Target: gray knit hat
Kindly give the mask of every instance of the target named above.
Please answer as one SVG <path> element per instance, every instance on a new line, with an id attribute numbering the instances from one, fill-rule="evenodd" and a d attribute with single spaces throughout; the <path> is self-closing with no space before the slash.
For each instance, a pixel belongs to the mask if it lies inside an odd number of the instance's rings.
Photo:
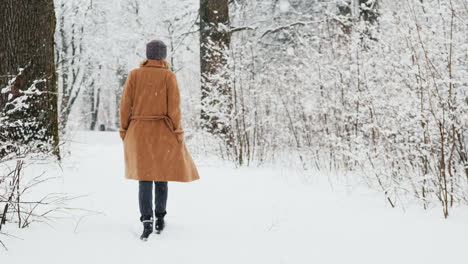
<path id="1" fill-rule="evenodd" d="M 156 60 L 165 59 L 167 56 L 167 47 L 165 43 L 163 41 L 159 40 L 153 40 L 146 44 L 146 55 L 148 59 Z"/>

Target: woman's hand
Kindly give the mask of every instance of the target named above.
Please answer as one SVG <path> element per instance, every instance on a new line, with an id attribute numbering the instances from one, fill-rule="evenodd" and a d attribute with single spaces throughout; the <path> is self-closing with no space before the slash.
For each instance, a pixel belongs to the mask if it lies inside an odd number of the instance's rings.
<path id="1" fill-rule="evenodd" d="M 184 141 L 184 137 L 183 133 L 178 134 L 175 136 L 177 136 L 177 140 L 180 144 L 181 143 Z"/>
<path id="2" fill-rule="evenodd" d="M 121 139 L 124 140 L 126 134 L 126 130 L 122 129 L 119 130 L 119 131 Z"/>

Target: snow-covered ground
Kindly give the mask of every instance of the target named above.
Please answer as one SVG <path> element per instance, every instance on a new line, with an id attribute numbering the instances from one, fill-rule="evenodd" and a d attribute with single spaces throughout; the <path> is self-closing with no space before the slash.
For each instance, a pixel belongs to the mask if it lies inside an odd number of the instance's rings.
<path id="1" fill-rule="evenodd" d="M 95 132 L 78 133 L 71 147 L 71 155 L 63 160 L 62 169 L 55 168 L 48 171 L 62 175 L 59 182 L 60 192 L 86 196 L 71 202 L 70 206 L 85 209 L 90 211 L 71 211 L 72 217 L 58 220 L 48 225 L 37 223 L 26 229 L 19 230 L 9 223 L 4 230 L 21 238 L 3 238 L 10 251 L 0 251 L 0 263 L 28 264 L 33 263 L 78 263 L 243 263 L 347 263 L 366 264 L 466 263 L 466 245 L 468 237 L 468 208 L 458 208 L 448 220 L 443 220 L 439 208 L 428 212 L 418 209 L 390 209 L 379 194 L 335 184 L 331 185 L 324 175 L 312 174 L 308 177 L 287 169 L 249 168 L 235 168 L 225 163 L 207 162 L 202 156 L 196 158 L 202 180 L 192 183 L 170 183 L 167 222 L 167 227 L 162 235 L 152 235 L 147 243 L 139 240 L 141 225 L 138 219 L 137 182 L 125 180 L 123 174 L 122 146 L 117 133 Z"/>

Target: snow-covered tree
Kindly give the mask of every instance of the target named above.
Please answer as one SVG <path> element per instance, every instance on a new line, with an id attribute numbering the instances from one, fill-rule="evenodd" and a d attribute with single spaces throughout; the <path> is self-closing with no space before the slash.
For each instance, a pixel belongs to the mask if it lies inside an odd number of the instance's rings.
<path id="1" fill-rule="evenodd" d="M 0 34 L 4 37 L 0 38 L 0 90 L 0 158 L 13 152 L 17 152 L 21 146 L 33 144 L 46 151 L 53 149 L 58 156 L 57 98 L 56 94 L 57 90 L 53 48 L 55 25 L 54 3 L 50 0 L 43 0 L 31 2 L 18 0 L 19 1 L 4 1 L 0 10 L 0 16 L 3 20 L 0 24 Z"/>

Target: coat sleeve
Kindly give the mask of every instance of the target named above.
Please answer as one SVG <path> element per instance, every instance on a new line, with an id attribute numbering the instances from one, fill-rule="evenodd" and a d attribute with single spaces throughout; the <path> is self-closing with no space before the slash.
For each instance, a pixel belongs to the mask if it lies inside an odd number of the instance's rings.
<path id="1" fill-rule="evenodd" d="M 130 123 L 130 119 L 132 112 L 133 103 L 135 86 L 135 79 L 133 75 L 133 71 L 129 73 L 123 91 L 120 104 L 120 136 L 122 140 L 125 138 L 126 132 Z"/>
<path id="2" fill-rule="evenodd" d="M 180 94 L 178 85 L 177 80 L 175 74 L 171 72 L 167 78 L 167 91 L 168 101 L 167 99 L 168 107 L 168 115 L 172 121 L 173 130 L 177 137 L 178 142 L 181 143 L 183 140 L 183 132 L 181 119 L 180 98 Z"/>

